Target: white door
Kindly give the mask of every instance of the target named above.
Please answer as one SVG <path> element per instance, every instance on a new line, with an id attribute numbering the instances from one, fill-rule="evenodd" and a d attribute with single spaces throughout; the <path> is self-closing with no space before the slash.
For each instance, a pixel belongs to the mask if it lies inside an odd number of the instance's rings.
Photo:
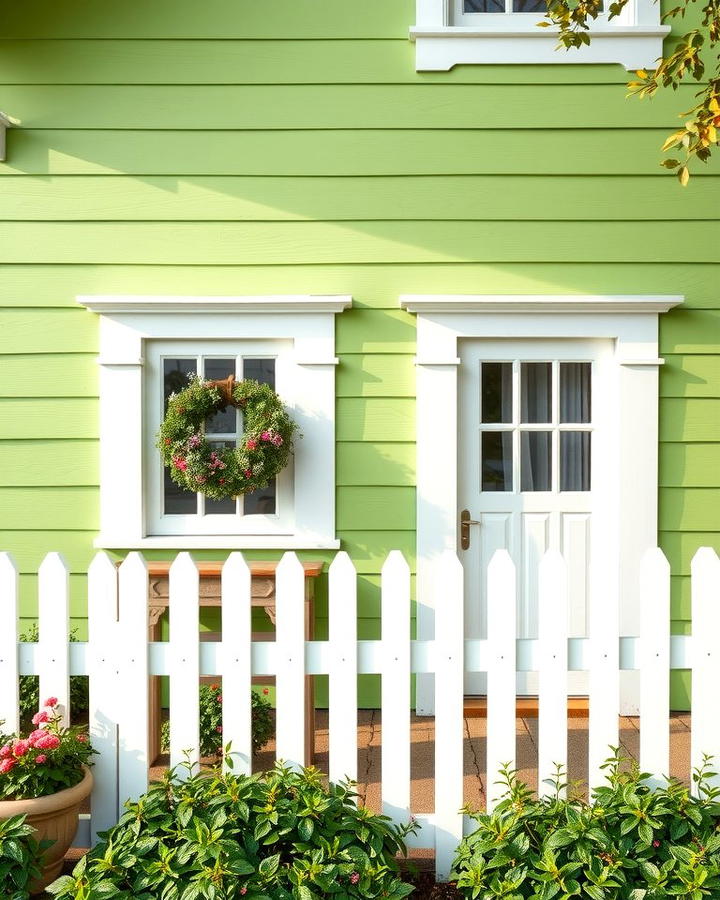
<path id="1" fill-rule="evenodd" d="M 476 340 L 462 341 L 459 396 L 458 523 L 462 515 L 476 522 L 464 530 L 470 546 L 459 551 L 465 570 L 466 638 L 487 637 L 486 571 L 496 549 L 507 548 L 517 567 L 518 638 L 538 637 L 537 578 L 539 559 L 548 548 L 561 550 L 569 566 L 570 634 L 573 638 L 586 636 L 592 554 L 600 549 L 599 529 L 592 529 L 602 497 L 605 466 L 598 462 L 606 451 L 608 411 L 602 387 L 612 346 L 609 340 Z M 537 693 L 535 674 L 518 675 L 518 695 Z M 466 675 L 466 694 L 485 693 L 485 675 Z M 570 674 L 569 693 L 586 693 L 585 676 Z"/>

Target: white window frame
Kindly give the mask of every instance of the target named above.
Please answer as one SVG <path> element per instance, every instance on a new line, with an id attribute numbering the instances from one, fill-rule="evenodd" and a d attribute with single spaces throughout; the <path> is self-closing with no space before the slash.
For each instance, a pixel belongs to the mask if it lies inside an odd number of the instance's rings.
<path id="1" fill-rule="evenodd" d="M 633 598 L 641 554 L 657 543 L 658 371 L 663 362 L 658 356 L 658 316 L 684 301 L 682 296 L 634 295 L 617 296 L 481 295 L 401 295 L 399 305 L 417 317 L 417 639 L 432 639 L 435 630 L 434 563 L 445 551 L 458 551 L 458 439 L 459 360 L 458 342 L 464 338 L 563 339 L 611 339 L 614 350 L 610 376 L 615 404 L 614 425 L 620 436 L 614 459 L 606 461 L 617 489 L 606 496 L 600 525 L 608 536 L 603 551 L 608 571 L 619 575 L 608 591 L 617 590 L 623 634 L 637 634 L 637 606 Z M 417 676 L 417 714 L 433 714 L 433 690 L 427 676 Z"/>
<path id="2" fill-rule="evenodd" d="M 621 15 L 609 21 L 606 15 L 600 15 L 590 28 L 591 45 L 566 51 L 557 49 L 557 31 L 554 27 L 540 28 L 537 24 L 544 17 L 527 13 L 463 13 L 462 0 L 416 0 L 416 24 L 410 28 L 410 39 L 416 43 L 416 71 L 446 71 L 459 64 L 548 64 L 619 63 L 629 70 L 654 67 L 663 50 L 663 40 L 671 28 L 660 23 L 660 0 L 630 0 Z"/>
<path id="3" fill-rule="evenodd" d="M 287 296 L 200 297 L 167 296 L 78 296 L 79 303 L 100 316 L 100 531 L 94 546 L 109 549 L 337 549 L 340 545 L 335 533 L 335 345 L 335 316 L 353 304 L 350 296 L 291 295 Z M 266 521 L 253 534 L 154 534 L 147 504 L 149 447 L 154 436 L 149 436 L 145 368 L 147 342 L 185 342 L 191 355 L 194 341 L 201 347 L 214 340 L 224 348 L 236 341 L 239 347 L 257 342 L 283 342 L 290 350 L 282 356 L 285 374 L 283 398 L 303 436 L 295 442 L 293 473 L 294 521 Z"/>

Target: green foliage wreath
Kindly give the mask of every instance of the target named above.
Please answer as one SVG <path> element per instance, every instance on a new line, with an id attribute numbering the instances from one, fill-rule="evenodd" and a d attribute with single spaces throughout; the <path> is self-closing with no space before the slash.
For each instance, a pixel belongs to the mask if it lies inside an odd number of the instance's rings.
<path id="1" fill-rule="evenodd" d="M 170 396 L 166 415 L 158 434 L 157 446 L 174 482 L 189 491 L 202 493 L 213 499 L 238 496 L 265 487 L 288 463 L 293 448 L 292 439 L 297 427 L 285 410 L 277 394 L 267 385 L 248 379 L 236 383 L 233 375 L 220 382 L 206 381 L 198 376 L 192 376 L 187 388 Z M 231 448 L 212 447 L 203 430 L 204 422 L 215 413 L 229 405 L 239 408 L 243 412 L 244 430 L 238 446 Z"/>

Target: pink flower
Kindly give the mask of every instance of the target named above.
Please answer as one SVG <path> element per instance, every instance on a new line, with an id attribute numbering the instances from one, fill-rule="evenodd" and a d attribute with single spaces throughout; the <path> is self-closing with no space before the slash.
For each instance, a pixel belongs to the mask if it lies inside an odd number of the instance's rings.
<path id="1" fill-rule="evenodd" d="M 353 872 L 350 877 L 350 881 L 352 884 L 356 884 L 360 881 L 360 876 L 358 872 Z"/>
<path id="2" fill-rule="evenodd" d="M 38 729 L 30 733 L 28 737 L 28 741 L 32 747 L 36 746 L 37 741 L 42 738 L 46 736 L 48 732 L 43 729 Z"/>
<path id="3" fill-rule="evenodd" d="M 223 729 L 222 726 L 216 726 L 216 732 L 218 733 L 222 733 Z"/>
<path id="4" fill-rule="evenodd" d="M 0 760 L 4 760 L 10 757 L 12 753 L 11 745 L 7 744 L 0 748 Z"/>
<path id="5" fill-rule="evenodd" d="M 258 445 L 257 440 L 253 439 L 248 439 L 246 442 L 246 446 L 248 450 L 254 450 L 256 449 Z"/>
<path id="6" fill-rule="evenodd" d="M 42 710 L 34 715 L 32 718 L 32 724 L 39 725 L 50 721 L 50 717 L 46 710 Z"/>
<path id="7" fill-rule="evenodd" d="M 272 437 L 271 442 L 277 447 L 281 446 L 283 443 L 283 438 L 278 434 L 276 434 Z"/>
<path id="8" fill-rule="evenodd" d="M 42 764 L 46 762 L 48 757 L 44 754 L 38 754 L 36 758 L 35 759 L 35 763 L 38 764 Z"/>
<path id="9" fill-rule="evenodd" d="M 245 478 L 250 478 L 252 475 L 252 471 L 249 469 L 244 470 L 244 472 Z"/>
<path id="10" fill-rule="evenodd" d="M 84 743 L 88 741 L 88 737 L 86 734 L 82 733 L 77 735 L 77 741 Z"/>
<path id="11" fill-rule="evenodd" d="M 173 457 L 173 464 L 178 470 L 185 471 L 187 468 L 187 464 L 186 460 L 181 457 Z"/>
<path id="12" fill-rule="evenodd" d="M 194 449 L 198 447 L 202 443 L 202 439 L 200 435 L 194 434 L 188 440 L 188 446 L 190 449 Z"/>
<path id="13" fill-rule="evenodd" d="M 43 704 L 44 707 L 54 708 L 58 705 L 58 701 L 56 697 L 53 696 L 48 698 Z"/>
<path id="14" fill-rule="evenodd" d="M 207 480 L 205 476 L 199 475 L 198 475 L 196 479 L 197 483 L 202 484 L 204 484 Z"/>
<path id="15" fill-rule="evenodd" d="M 9 758 L 5 758 L 0 763 L 0 774 L 7 774 L 13 769 L 16 764 L 16 760 Z"/>
<path id="16" fill-rule="evenodd" d="M 652 845 L 655 849 L 656 848 L 660 847 L 660 841 L 656 839 L 657 840 L 653 840 Z"/>
<path id="17" fill-rule="evenodd" d="M 264 441 L 269 441 L 272 439 L 272 435 L 270 431 L 263 431 L 261 435 L 261 440 Z"/>
<path id="18" fill-rule="evenodd" d="M 218 694 L 216 698 L 217 700 L 217 702 L 221 703 L 222 701 L 222 695 L 220 694 Z"/>
<path id="19" fill-rule="evenodd" d="M 28 740 L 16 740 L 12 746 L 12 751 L 13 755 L 17 758 L 24 756 L 27 751 L 31 748 L 31 746 Z"/>
<path id="20" fill-rule="evenodd" d="M 42 750 L 52 750 L 57 748 L 60 744 L 60 740 L 57 735 L 47 733 L 35 742 L 35 747 Z"/>
<path id="21" fill-rule="evenodd" d="M 240 894 L 244 896 L 247 892 L 247 888 L 246 887 L 242 887 L 240 890 Z"/>

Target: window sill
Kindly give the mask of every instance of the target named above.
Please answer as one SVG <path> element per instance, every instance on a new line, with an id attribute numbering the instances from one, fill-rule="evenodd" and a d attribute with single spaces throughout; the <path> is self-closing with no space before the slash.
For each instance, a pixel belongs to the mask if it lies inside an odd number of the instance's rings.
<path id="1" fill-rule="evenodd" d="M 94 541 L 94 548 L 109 550 L 151 549 L 186 550 L 255 550 L 264 549 L 287 550 L 337 550 L 341 547 L 339 539 L 308 537 L 301 535 L 270 535 L 256 536 L 234 535 L 205 535 L 149 536 L 138 538 L 120 535 L 100 534 Z"/>
<path id="2" fill-rule="evenodd" d="M 415 26 L 410 29 L 410 39 L 416 43 L 416 71 L 446 71 L 459 64 L 590 64 L 621 63 L 629 70 L 654 67 L 663 50 L 663 39 L 670 31 L 670 26 L 654 25 L 597 25 L 590 30 L 591 45 L 567 51 L 557 50 L 557 28 L 542 29 L 537 27 L 535 18 L 509 26 L 504 15 L 501 22 L 489 23 L 481 28 L 465 26 Z"/>

